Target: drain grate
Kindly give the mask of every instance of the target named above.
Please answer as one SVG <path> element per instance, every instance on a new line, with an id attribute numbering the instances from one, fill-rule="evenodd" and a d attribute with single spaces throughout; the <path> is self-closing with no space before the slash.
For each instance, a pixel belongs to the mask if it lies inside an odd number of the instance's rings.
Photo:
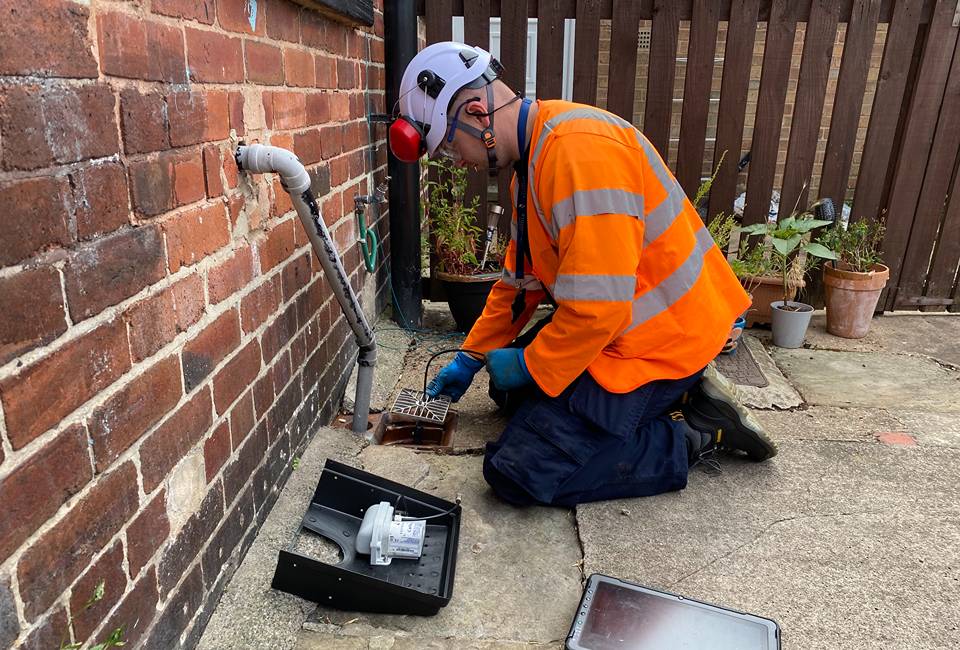
<path id="1" fill-rule="evenodd" d="M 436 398 L 430 398 L 423 392 L 404 387 L 398 395 L 391 410 L 394 414 L 407 416 L 416 420 L 437 424 L 443 424 L 445 420 L 451 404 L 449 397 L 442 395 Z"/>
<path id="2" fill-rule="evenodd" d="M 762 388 L 768 386 L 769 382 L 758 365 L 747 345 L 741 340 L 740 344 L 732 354 L 720 354 L 715 360 L 717 369 L 725 376 L 736 384 Z"/>

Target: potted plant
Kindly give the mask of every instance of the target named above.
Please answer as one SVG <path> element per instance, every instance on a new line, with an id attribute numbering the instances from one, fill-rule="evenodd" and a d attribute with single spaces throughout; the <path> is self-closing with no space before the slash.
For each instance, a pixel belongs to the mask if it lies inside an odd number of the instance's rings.
<path id="1" fill-rule="evenodd" d="M 856 339 L 863 338 L 867 333 L 881 293 L 889 279 L 889 268 L 881 263 L 880 250 L 884 235 L 884 224 L 880 221 L 862 219 L 847 226 L 839 223 L 824 232 L 818 240 L 821 244 L 837 253 L 838 258 L 824 265 L 827 331 L 836 336 Z"/>
<path id="2" fill-rule="evenodd" d="M 467 169 L 456 165 L 445 159 L 427 161 L 428 166 L 436 171 L 436 179 L 426 182 L 427 197 L 423 209 L 438 260 L 437 276 L 444 286 L 450 309 L 458 328 L 467 333 L 481 314 L 490 290 L 500 276 L 499 270 L 504 246 L 497 242 L 483 259 L 483 231 L 477 222 L 479 197 L 474 197 L 472 201 L 466 202 L 467 182 Z"/>
<path id="3" fill-rule="evenodd" d="M 750 235 L 764 235 L 771 243 L 771 260 L 781 279 L 782 299 L 770 303 L 772 317 L 773 341 L 776 346 L 787 348 L 799 348 L 802 344 L 814 309 L 811 305 L 793 301 L 791 297 L 791 289 L 800 285 L 806 273 L 814 267 L 817 259 L 835 260 L 838 256 L 822 243 L 809 241 L 813 230 L 833 223 L 831 221 L 816 219 L 812 216 L 820 201 L 799 212 L 796 207 L 789 217 L 779 221 L 751 225 L 742 229 L 740 233 Z"/>

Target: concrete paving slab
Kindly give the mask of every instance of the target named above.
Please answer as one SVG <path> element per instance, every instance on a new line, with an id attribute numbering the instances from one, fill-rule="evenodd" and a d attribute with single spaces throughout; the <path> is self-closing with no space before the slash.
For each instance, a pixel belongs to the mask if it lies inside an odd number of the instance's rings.
<path id="1" fill-rule="evenodd" d="M 955 413 L 940 413 L 927 411 L 900 410 L 896 411 L 896 419 L 901 422 L 902 426 L 901 430 L 912 436 L 922 445 L 939 445 L 953 447 L 960 447 L 960 417 Z"/>
<path id="2" fill-rule="evenodd" d="M 882 408 L 893 406 L 899 409 L 920 410 L 948 413 L 960 412 L 960 372 L 946 368 L 934 361 L 923 357 L 880 353 L 844 352 L 799 349 L 793 350 L 774 348 L 771 355 L 806 401 L 811 404 L 822 405 L 871 407 Z"/>
<path id="3" fill-rule="evenodd" d="M 474 647 L 467 644 L 493 640 L 552 644 L 564 638 L 581 593 L 580 551 L 573 514 L 570 510 L 546 508 L 514 508 L 498 500 L 487 487 L 481 473 L 481 457 L 425 454 L 397 448 L 370 446 L 359 456 L 366 471 L 451 499 L 458 493 L 462 495 L 463 516 L 454 591 L 450 604 L 433 617 L 379 615 L 339 611 L 319 607 L 308 625 L 333 624 L 338 635 L 387 636 L 411 640 L 411 644 L 385 647 L 432 647 L 417 644 L 424 639 L 448 639 L 451 647 Z M 550 607 L 544 607 L 544 596 L 549 594 Z M 423 477 L 424 464 L 430 472 Z"/>
<path id="4" fill-rule="evenodd" d="M 577 513 L 587 573 L 600 572 L 777 619 L 784 630 L 784 647 L 811 649 L 839 647 L 929 649 L 960 646 L 960 572 L 960 486 L 954 478 L 960 451 L 943 448 L 897 447 L 878 444 L 807 441 L 781 443 L 779 457 L 759 465 L 727 459 L 719 476 L 695 471 L 686 490 L 657 497 L 580 506 Z"/>
<path id="5" fill-rule="evenodd" d="M 784 376 L 768 352 L 761 340 L 755 334 L 749 333 L 743 336 L 741 340 L 749 349 L 758 366 L 770 384 L 764 387 L 758 387 L 746 385 L 737 385 L 738 394 L 742 403 L 750 407 L 758 409 L 790 409 L 801 405 L 803 401 L 801 397 Z"/>
<path id="6" fill-rule="evenodd" d="M 291 542 L 314 490 L 325 459 L 329 457 L 354 466 L 359 466 L 358 455 L 365 443 L 347 430 L 322 428 L 317 432 L 301 457 L 297 469 L 293 471 L 256 538 L 226 589 L 197 646 L 198 650 L 224 650 L 292 647 L 299 629 L 315 608 L 314 604 L 270 588 L 279 550 Z"/>
<path id="7" fill-rule="evenodd" d="M 754 411 L 754 415 L 764 427 L 766 432 L 777 442 L 784 441 L 816 440 L 829 441 L 875 442 L 878 434 L 903 431 L 905 424 L 883 409 L 846 408 L 827 406 L 813 406 L 804 410 L 786 411 Z"/>
<path id="8" fill-rule="evenodd" d="M 546 644 L 495 639 L 469 641 L 461 639 L 433 638 L 413 638 L 396 636 L 352 637 L 340 635 L 306 631 L 298 639 L 295 650 L 525 650 L 541 648 L 563 648 L 562 644 Z"/>

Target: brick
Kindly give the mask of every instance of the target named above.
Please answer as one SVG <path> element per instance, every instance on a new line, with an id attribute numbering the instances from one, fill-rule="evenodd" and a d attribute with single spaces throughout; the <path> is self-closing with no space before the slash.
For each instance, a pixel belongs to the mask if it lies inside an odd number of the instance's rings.
<path id="1" fill-rule="evenodd" d="M 324 47 L 326 40 L 325 32 L 327 23 L 330 19 L 317 12 L 308 11 L 301 14 L 301 41 L 303 45 L 313 48 L 320 48 Z"/>
<path id="2" fill-rule="evenodd" d="M 63 640 L 67 632 L 69 624 L 65 608 L 59 607 L 52 613 L 36 628 L 32 631 L 22 643 L 16 646 L 17 650 L 49 650 L 53 648 L 60 648 L 63 644 Z"/>
<path id="3" fill-rule="evenodd" d="M 315 79 L 316 87 L 324 89 L 333 89 L 337 88 L 337 74 L 338 66 L 337 61 L 334 57 L 318 53 L 315 57 Z"/>
<path id="4" fill-rule="evenodd" d="M 229 127 L 235 130 L 237 135 L 244 136 L 244 99 L 242 94 L 238 92 L 229 92 L 228 97 Z"/>
<path id="5" fill-rule="evenodd" d="M 170 272 L 175 274 L 181 267 L 192 265 L 226 245 L 230 237 L 225 206 L 221 202 L 211 205 L 200 207 L 187 211 L 162 226 L 166 236 L 167 254 Z"/>
<path id="6" fill-rule="evenodd" d="M 313 55 L 307 51 L 294 48 L 285 48 L 283 52 L 283 66 L 286 82 L 288 86 L 302 87 L 311 87 L 315 85 L 315 71 Z"/>
<path id="7" fill-rule="evenodd" d="M 231 503 L 243 490 L 247 489 L 254 477 L 257 468 L 264 459 L 267 449 L 267 435 L 265 425 L 257 427 L 253 433 L 246 439 L 235 458 L 224 470 L 224 493 L 226 503 Z"/>
<path id="8" fill-rule="evenodd" d="M 224 420 L 204 443 L 204 455 L 206 478 L 208 483 L 214 478 L 229 456 L 231 452 L 230 421 Z"/>
<path id="9" fill-rule="evenodd" d="M 325 160 L 338 156 L 343 150 L 343 127 L 339 126 L 330 126 L 320 129 L 321 136 L 322 156 Z"/>
<path id="10" fill-rule="evenodd" d="M 241 39 L 226 36 L 213 32 L 196 30 L 188 27 L 186 31 L 186 38 L 190 76 L 193 81 L 201 82 L 220 83 L 241 82 L 244 75 Z"/>
<path id="11" fill-rule="evenodd" d="M 242 538 L 254 521 L 255 514 L 252 496 L 252 492 L 248 491 L 239 499 L 237 503 L 224 519 L 223 524 L 211 540 L 204 552 L 202 559 L 202 569 L 208 588 L 214 584 L 223 567 L 228 561 Z"/>
<path id="12" fill-rule="evenodd" d="M 82 240 L 87 240 L 100 235 L 112 232 L 129 223 L 129 214 L 130 210 L 126 175 L 123 167 L 120 163 L 108 162 L 84 166 L 68 176 L 72 191 L 73 205 L 78 237 Z"/>
<path id="13" fill-rule="evenodd" d="M 190 275 L 156 294 L 138 302 L 126 310 L 123 316 L 129 327 L 130 344 L 134 361 L 140 361 L 151 356 L 200 319 L 204 309 L 204 302 L 202 280 L 198 275 Z"/>
<path id="14" fill-rule="evenodd" d="M 277 278 L 271 278 L 245 296 L 241 302 L 241 323 L 244 334 L 254 331 L 267 320 L 270 315 L 276 311 L 279 305 L 280 295 L 279 283 Z"/>
<path id="15" fill-rule="evenodd" d="M 264 9 L 265 3 L 250 2 L 246 0 L 217 0 L 219 24 L 226 31 L 261 35 L 266 35 L 266 18 Z"/>
<path id="16" fill-rule="evenodd" d="M 68 500 L 91 480 L 92 472 L 87 452 L 86 433 L 82 425 L 73 425 L 27 459 L 0 482 L 0 501 L 5 504 L 5 515 L 0 521 L 0 562 L 4 561 Z"/>
<path id="17" fill-rule="evenodd" d="M 272 373 L 267 373 L 265 376 L 258 380 L 254 386 L 253 391 L 254 404 L 256 409 L 256 419 L 262 418 L 266 414 L 273 402 L 274 396 L 274 387 Z"/>
<path id="18" fill-rule="evenodd" d="M 283 268 L 282 275 L 283 300 L 288 301 L 309 282 L 311 275 L 310 257 L 313 252 L 309 252 L 302 255 Z"/>
<path id="19" fill-rule="evenodd" d="M 263 102 L 268 126 L 273 129 L 283 130 L 301 128 L 306 126 L 306 95 L 301 92 L 283 91 L 263 92 Z"/>
<path id="20" fill-rule="evenodd" d="M 108 633 L 123 625 L 125 647 L 132 648 L 140 647 L 139 643 L 148 629 L 157 613 L 157 604 L 159 599 L 156 582 L 156 569 L 152 566 L 125 597 L 103 629 Z"/>
<path id="21" fill-rule="evenodd" d="M 261 341 L 264 363 L 268 366 L 270 362 L 289 341 L 294 335 L 297 329 L 296 312 L 296 305 L 290 305 L 276 320 L 267 327 L 262 336 Z"/>
<path id="22" fill-rule="evenodd" d="M 312 93 L 306 96 L 306 102 L 307 124 L 312 125 L 317 125 L 324 124 L 330 120 L 329 96 L 325 93 Z"/>
<path id="23" fill-rule="evenodd" d="M 266 238 L 258 248 L 261 272 L 266 273 L 288 258 L 295 249 L 294 231 L 296 226 L 296 220 L 288 219 L 275 227 L 268 232 Z"/>
<path id="24" fill-rule="evenodd" d="M 127 88 L 120 94 L 121 120 L 124 148 L 127 153 L 143 153 L 167 149 L 170 145 L 167 118 L 167 111 L 163 95 L 154 91 L 142 93 L 137 88 Z"/>
<path id="25" fill-rule="evenodd" d="M 306 332 L 303 332 L 294 339 L 291 344 L 290 351 L 291 362 L 294 368 L 300 369 L 306 357 Z"/>
<path id="26" fill-rule="evenodd" d="M 158 567 L 158 580 L 161 595 L 168 594 L 184 574 L 191 563 L 197 558 L 223 518 L 223 490 L 221 482 L 216 482 L 205 496 L 198 511 L 190 517 L 171 544 L 166 549 Z"/>
<path id="27" fill-rule="evenodd" d="M 35 268 L 28 268 L 18 273 L 0 279 L 0 365 L 32 349 L 50 342 L 67 330 L 59 273 L 52 267 L 44 266 Z M 30 314 L 26 319 L 23 314 Z"/>
<path id="28" fill-rule="evenodd" d="M 13 449 L 21 448 L 53 426 L 101 390 L 110 385 L 131 367 L 125 327 L 121 320 L 114 320 L 71 342 L 15 375 L 0 382 L 0 398 L 3 404 L 7 434 Z"/>
<path id="29" fill-rule="evenodd" d="M 291 363 L 291 356 L 288 350 L 278 357 L 273 369 L 273 376 L 275 393 L 280 394 L 289 382 L 293 375 Z"/>
<path id="30" fill-rule="evenodd" d="M 183 83 L 188 81 L 183 43 L 183 34 L 180 28 L 147 20 L 133 14 L 99 11 L 97 17 L 100 63 L 104 73 L 115 76 L 173 83 Z"/>
<path id="31" fill-rule="evenodd" d="M 93 445 L 94 459 L 97 471 L 102 471 L 133 444 L 160 419 L 174 408 L 182 394 L 179 361 L 175 356 L 158 362 L 98 407 L 90 417 L 88 425 Z"/>
<path id="32" fill-rule="evenodd" d="M 346 37 L 348 29 L 340 24 L 330 21 L 326 24 L 325 35 L 325 44 L 324 48 L 328 51 L 341 56 L 346 52 L 347 48 Z"/>
<path id="33" fill-rule="evenodd" d="M 167 97 L 167 101 L 170 124 L 171 144 L 176 147 L 193 145 L 203 142 L 224 140 L 229 136 L 230 120 L 229 95 L 221 91 L 195 92 L 184 91 L 171 93 Z"/>
<path id="34" fill-rule="evenodd" d="M 300 160 L 306 165 L 317 163 L 322 159 L 322 143 L 319 129 L 312 129 L 305 132 L 294 135 L 294 150 Z"/>
<path id="35" fill-rule="evenodd" d="M 209 198 L 215 198 L 223 195 L 224 189 L 221 175 L 222 161 L 220 148 L 216 146 L 208 146 L 203 149 L 203 159 L 204 175 L 206 194 Z"/>
<path id="36" fill-rule="evenodd" d="M 215 0 L 152 0 L 151 7 L 153 13 L 189 20 L 195 20 L 203 24 L 212 25 L 215 17 Z"/>
<path id="37" fill-rule="evenodd" d="M 230 415 L 230 427 L 231 445 L 232 449 L 237 449 L 252 429 L 255 423 L 255 417 L 253 407 L 253 396 L 252 391 L 247 391 L 231 410 Z"/>
<path id="38" fill-rule="evenodd" d="M 6 25 L 0 45 L 0 75 L 30 75 L 54 77 L 95 78 L 98 72 L 97 63 L 92 53 L 88 30 L 89 8 L 66 0 L 40 0 L 27 6 L 4 2 L 0 9 L 0 24 Z"/>
<path id="39" fill-rule="evenodd" d="M 212 415 L 210 391 L 205 387 L 183 405 L 145 439 L 140 449 L 141 468 L 145 492 L 149 493 L 162 483 L 172 468 L 177 465 L 203 436 L 212 423 Z"/>
<path id="40" fill-rule="evenodd" d="M 99 313 L 105 308 L 120 302 L 164 277 L 163 241 L 156 227 L 143 226 L 122 231 L 80 246 L 70 254 L 64 269 L 66 292 L 71 318 L 76 323 Z"/>
<path id="41" fill-rule="evenodd" d="M 74 632 L 77 639 L 88 639 L 100 624 L 103 619 L 118 602 L 126 590 L 127 580 L 123 567 L 123 547 L 118 540 L 112 547 L 99 558 L 96 562 L 77 582 L 71 590 L 70 607 Z M 96 602 L 91 602 L 100 581 L 103 581 L 103 598 Z"/>
<path id="42" fill-rule="evenodd" d="M 351 90 L 357 87 L 358 83 L 357 63 L 351 60 L 339 59 L 337 62 L 337 87 L 341 89 Z"/>
<path id="43" fill-rule="evenodd" d="M 203 168 L 202 153 L 199 149 L 189 153 L 180 153 L 174 159 L 174 190 L 175 202 L 177 206 L 187 205 L 206 198 L 205 187 L 205 176 Z"/>
<path id="44" fill-rule="evenodd" d="M 280 48 L 269 44 L 245 39 L 244 48 L 246 67 L 246 76 L 247 80 L 255 83 L 271 85 L 283 85 L 284 77 L 283 56 Z"/>
<path id="45" fill-rule="evenodd" d="M 19 620 L 17 612 L 15 599 L 12 584 L 10 578 L 6 576 L 0 576 L 0 647 L 7 648 L 12 648 L 20 632 Z"/>
<path id="46" fill-rule="evenodd" d="M 182 352 L 184 385 L 188 393 L 198 386 L 227 355 L 239 346 L 240 334 L 236 309 L 231 309 L 222 315 L 186 344 Z"/>
<path id="47" fill-rule="evenodd" d="M 163 607 L 157 619 L 141 647 L 162 649 L 179 647 L 179 638 L 202 604 L 204 592 L 200 565 L 198 564 L 186 577 L 174 596 L 170 597 Z"/>
<path id="48" fill-rule="evenodd" d="M 211 305 L 217 304 L 246 286 L 252 279 L 255 274 L 251 249 L 246 246 L 237 250 L 230 258 L 209 270 L 207 275 L 209 298 Z"/>
<path id="49" fill-rule="evenodd" d="M 255 338 L 249 343 L 232 359 L 225 366 L 215 377 L 213 382 L 215 407 L 218 414 L 223 414 L 247 386 L 251 385 L 259 373 L 260 367 L 260 347 Z"/>
<path id="50" fill-rule="evenodd" d="M 175 157 L 171 154 L 162 154 L 154 158 L 135 162 L 129 164 L 130 186 L 134 209 L 140 216 L 151 217 L 159 215 L 173 209 L 175 204 L 174 183 L 174 161 Z"/>
<path id="51" fill-rule="evenodd" d="M 291 382 L 282 393 L 278 392 L 278 396 L 275 404 L 268 413 L 268 429 L 271 433 L 271 441 L 275 441 L 281 433 L 283 429 L 293 417 L 297 408 L 302 402 L 302 395 L 299 382 Z M 275 384 L 280 383 L 275 380 Z"/>
<path id="52" fill-rule="evenodd" d="M 266 18 L 266 26 L 268 37 L 291 42 L 299 42 L 300 26 L 300 7 L 289 0 L 270 0 Z"/>
<path id="53" fill-rule="evenodd" d="M 45 612 L 90 563 L 94 555 L 106 546 L 137 509 L 139 494 L 135 467 L 132 462 L 127 462 L 98 481 L 86 496 L 55 525 L 27 548 L 21 557 L 17 567 L 25 617 L 31 622 Z"/>
<path id="54" fill-rule="evenodd" d="M 331 119 L 335 121 L 345 121 L 350 119 L 349 95 L 337 93 L 330 96 Z"/>
<path id="55" fill-rule="evenodd" d="M 150 503 L 131 523 L 126 532 L 127 550 L 131 578 L 136 578 L 140 572 L 150 561 L 156 552 L 167 540 L 170 530 L 170 525 L 166 509 L 166 493 L 165 489 L 160 489 Z"/>
<path id="56" fill-rule="evenodd" d="M 271 217 L 280 217 L 292 211 L 293 205 L 290 196 L 283 187 L 280 181 L 279 177 L 275 177 L 272 186 L 272 194 L 273 198 L 270 202 L 270 213 Z M 291 147 L 283 147 L 289 150 Z"/>

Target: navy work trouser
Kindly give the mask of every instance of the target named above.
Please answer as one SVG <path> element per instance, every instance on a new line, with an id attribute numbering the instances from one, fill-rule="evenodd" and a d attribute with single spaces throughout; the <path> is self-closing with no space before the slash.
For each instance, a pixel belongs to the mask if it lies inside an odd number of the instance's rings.
<path id="1" fill-rule="evenodd" d="M 487 444 L 483 467 L 484 476 L 495 492 L 506 501 L 519 505 L 538 503 L 563 506 L 608 499 L 646 496 L 682 489 L 687 485 L 688 453 L 684 426 L 671 419 L 667 412 L 685 392 L 699 382 L 702 371 L 684 379 L 654 381 L 626 394 L 615 394 L 604 390 L 586 371 L 557 398 L 551 398 L 535 387 L 504 393 L 491 386 L 491 396 L 504 408 L 515 411 L 499 440 Z M 512 345 L 525 346 L 545 323 L 541 322 Z"/>

